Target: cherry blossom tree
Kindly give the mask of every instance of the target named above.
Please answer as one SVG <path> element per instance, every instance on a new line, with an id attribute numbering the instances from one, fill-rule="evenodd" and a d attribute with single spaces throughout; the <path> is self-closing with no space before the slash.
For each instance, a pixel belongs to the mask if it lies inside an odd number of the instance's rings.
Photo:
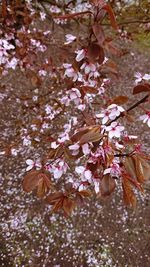
<path id="1" fill-rule="evenodd" d="M 23 179 L 23 189 L 28 193 L 34 190 L 40 198 L 53 207 L 52 211 L 56 212 L 62 209 L 67 216 L 79 205 L 83 203 L 95 193 L 99 199 L 109 197 L 118 187 L 122 187 L 124 203 L 130 206 L 136 206 L 136 197 L 135 188 L 143 193 L 143 183 L 147 181 L 150 175 L 149 156 L 144 153 L 139 138 L 131 134 L 125 127 L 125 122 L 130 121 L 134 124 L 135 120 L 129 113 L 134 109 L 140 108 L 141 116 L 135 119 L 143 121 L 150 128 L 150 111 L 148 110 L 150 86 L 150 73 L 135 73 L 135 84 L 133 90 L 133 95 L 140 95 L 141 99 L 134 103 L 128 105 L 131 96 L 119 95 L 114 98 L 110 97 L 109 90 L 113 77 L 118 77 L 117 65 L 112 57 L 123 55 L 123 51 L 119 48 L 116 40 L 127 38 L 120 29 L 115 17 L 114 11 L 108 1 L 98 0 L 84 1 L 83 5 L 74 5 L 74 1 L 69 1 L 64 5 L 58 1 L 42 1 L 39 5 L 33 1 L 7 1 L 3 0 L 1 5 L 2 9 L 0 51 L 0 68 L 1 74 L 4 78 L 10 69 L 14 70 L 19 69 L 27 74 L 38 95 L 21 100 L 27 109 L 31 100 L 33 104 L 30 108 L 36 112 L 37 118 L 30 129 L 22 128 L 19 135 L 16 146 L 11 148 L 12 155 L 23 146 L 32 146 L 34 142 L 41 143 L 46 136 L 47 145 L 44 153 L 38 158 L 26 159 L 27 171 Z M 63 46 L 67 53 L 63 61 L 58 59 L 55 64 L 52 57 L 42 58 L 41 62 L 36 62 L 36 54 L 46 53 L 48 43 L 54 39 L 52 28 L 41 32 L 35 27 L 38 16 L 43 22 L 48 16 L 53 25 L 57 24 L 62 27 L 72 20 L 79 24 L 88 23 L 87 32 L 83 35 L 82 31 L 69 33 L 64 36 L 64 42 L 57 47 Z M 38 100 L 47 97 L 39 94 L 38 87 L 45 83 L 46 78 L 58 83 L 59 92 L 56 98 L 53 94 L 53 88 L 48 93 L 50 97 L 50 103 L 39 104 Z M 49 134 L 48 129 L 55 122 L 57 118 L 61 118 L 62 122 L 59 132 Z M 112 29 L 109 35 L 103 26 L 109 22 Z"/>

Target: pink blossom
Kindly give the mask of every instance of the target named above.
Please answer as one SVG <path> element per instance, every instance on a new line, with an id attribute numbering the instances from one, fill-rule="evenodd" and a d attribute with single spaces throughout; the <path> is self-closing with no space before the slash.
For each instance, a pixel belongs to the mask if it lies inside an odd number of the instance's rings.
<path id="1" fill-rule="evenodd" d="M 89 77 L 89 79 L 85 81 L 86 80 L 83 80 L 84 86 L 88 86 L 95 87 L 97 85 L 97 81 L 95 80 L 91 80 Z"/>
<path id="2" fill-rule="evenodd" d="M 46 76 L 47 75 L 47 71 L 43 70 L 39 70 L 39 76 Z"/>
<path id="3" fill-rule="evenodd" d="M 150 80 L 150 74 L 146 74 L 142 75 L 140 72 L 136 72 L 134 76 L 136 78 L 135 83 L 136 84 L 140 83 L 142 80 L 146 80 L 146 81 Z"/>
<path id="4" fill-rule="evenodd" d="M 50 5 L 50 12 L 53 13 L 60 13 L 61 11 L 61 9 L 55 5 Z M 60 21 L 62 21 L 61 19 Z"/>
<path id="5" fill-rule="evenodd" d="M 48 129 L 50 127 L 49 124 L 49 123 L 44 122 L 42 125 L 42 129 Z"/>
<path id="6" fill-rule="evenodd" d="M 52 32 L 49 30 L 43 32 L 44 35 L 47 35 Z"/>
<path id="7" fill-rule="evenodd" d="M 31 140 L 30 136 L 24 136 L 23 139 L 23 146 L 30 146 L 31 144 Z"/>
<path id="8" fill-rule="evenodd" d="M 109 119 L 110 111 L 106 110 L 103 110 L 103 112 L 99 114 L 96 114 L 96 117 L 99 118 L 104 118 L 102 120 L 102 124 L 108 123 L 107 122 Z"/>
<path id="9" fill-rule="evenodd" d="M 101 113 L 96 115 L 97 118 L 102 118 L 102 124 L 106 124 L 107 123 L 109 119 L 112 120 L 113 120 L 120 115 L 121 112 L 124 112 L 124 109 L 122 107 L 115 104 L 111 104 L 110 106 Z"/>
<path id="10" fill-rule="evenodd" d="M 53 111 L 51 106 L 47 104 L 45 107 L 45 110 L 47 115 L 52 114 Z"/>
<path id="11" fill-rule="evenodd" d="M 69 96 L 70 98 L 75 104 L 76 105 L 82 104 L 81 95 L 80 91 L 76 88 L 72 88 L 69 92 Z"/>
<path id="12" fill-rule="evenodd" d="M 85 104 L 81 104 L 77 106 L 78 109 L 82 111 L 84 111 L 86 107 Z"/>
<path id="13" fill-rule="evenodd" d="M 110 132 L 107 134 L 109 134 L 109 138 L 114 138 L 112 137 L 120 138 L 121 134 L 121 133 L 124 129 L 124 126 L 119 125 L 117 122 L 112 122 L 111 125 L 106 127 L 106 131 Z"/>
<path id="14" fill-rule="evenodd" d="M 93 179 L 92 174 L 92 172 L 84 167 L 83 166 L 79 166 L 75 168 L 75 170 L 80 176 L 83 183 L 85 182 L 92 183 L 94 186 L 95 192 L 98 193 L 99 191 L 99 181 L 97 179 Z M 81 184 L 79 188 L 79 190 L 81 190 L 85 189 L 84 186 L 84 184 Z"/>
<path id="15" fill-rule="evenodd" d="M 69 150 L 73 151 L 72 152 L 72 155 L 77 155 L 79 152 L 80 145 L 76 143 L 77 144 L 74 144 L 69 146 Z"/>
<path id="16" fill-rule="evenodd" d="M 81 95 L 80 91 L 76 88 L 72 88 L 69 92 L 70 96 L 70 99 L 73 100 L 81 97 Z"/>
<path id="17" fill-rule="evenodd" d="M 35 161 L 31 160 L 32 159 L 28 159 L 27 158 L 26 163 L 28 166 L 26 169 L 26 171 L 28 171 L 34 168 L 36 168 L 36 170 L 42 169 L 41 168 L 42 166 L 39 160 Z"/>
<path id="18" fill-rule="evenodd" d="M 91 163 L 96 164 L 98 160 L 101 156 L 101 153 L 99 153 L 95 152 L 94 154 L 92 151 L 88 160 L 88 163 Z"/>
<path id="19" fill-rule="evenodd" d="M 86 143 L 82 145 L 82 150 L 84 154 L 85 155 L 89 155 L 91 151 L 91 150 L 88 143 Z"/>
<path id="20" fill-rule="evenodd" d="M 77 155 L 79 152 L 80 145 L 77 143 L 76 144 L 70 145 L 69 148 L 72 152 L 73 155 Z M 91 150 L 88 143 L 84 144 L 80 147 L 82 147 L 83 154 L 85 155 L 89 155 L 91 151 Z"/>
<path id="21" fill-rule="evenodd" d="M 75 39 L 76 41 L 76 36 L 75 36 L 71 34 L 66 34 L 65 38 L 66 36 L 66 42 L 63 44 L 67 44 L 65 45 L 72 43 Z"/>
<path id="22" fill-rule="evenodd" d="M 67 132 L 63 132 L 65 133 L 60 134 L 58 138 L 58 142 L 60 143 L 64 143 L 65 141 L 69 140 L 69 136 Z"/>
<path id="23" fill-rule="evenodd" d="M 125 111 L 121 106 L 114 104 L 110 104 L 112 105 L 108 106 L 108 110 L 111 110 L 112 114 L 111 116 L 114 116 L 115 114 L 116 117 L 120 115 L 120 113 Z"/>
<path id="24" fill-rule="evenodd" d="M 105 56 L 103 63 L 101 64 L 105 64 L 109 59 L 106 57 Z"/>
<path id="25" fill-rule="evenodd" d="M 82 166 L 79 166 L 75 168 L 75 170 L 78 174 L 79 175 L 81 176 L 81 180 L 84 181 L 92 182 L 91 181 L 92 175 L 91 171 L 86 169 L 86 168 Z"/>
<path id="26" fill-rule="evenodd" d="M 46 45 L 40 45 L 37 50 L 41 52 L 45 52 L 47 49 Z"/>
<path id="27" fill-rule="evenodd" d="M 18 154 L 18 150 L 13 148 L 11 149 L 11 153 L 13 156 L 17 156 Z"/>
<path id="28" fill-rule="evenodd" d="M 0 50 L 3 49 L 5 50 L 3 51 L 14 49 L 16 48 L 6 40 L 5 39 L 1 39 L 0 42 Z"/>
<path id="29" fill-rule="evenodd" d="M 143 79 L 144 80 L 148 81 L 149 79 L 150 81 L 150 74 L 144 74 Z"/>
<path id="30" fill-rule="evenodd" d="M 9 55 L 7 51 L 10 50 L 14 49 L 16 48 L 12 45 L 8 43 L 10 42 L 6 41 L 8 40 L 2 39 L 0 41 L 0 64 L 4 64 L 8 63 L 8 61 Z"/>
<path id="31" fill-rule="evenodd" d="M 99 95 L 103 95 L 105 91 L 105 88 L 102 86 L 98 88 L 98 93 Z"/>
<path id="32" fill-rule="evenodd" d="M 52 149 L 56 149 L 59 145 L 60 144 L 55 141 L 51 143 L 51 147 Z"/>
<path id="33" fill-rule="evenodd" d="M 86 56 L 86 52 L 85 49 L 80 49 L 82 50 L 77 50 L 76 52 L 77 56 L 76 57 L 76 61 L 79 62 Z"/>
<path id="34" fill-rule="evenodd" d="M 91 71 L 89 74 L 89 80 L 93 77 L 95 79 L 99 77 L 100 75 L 101 74 L 97 71 Z"/>
<path id="35" fill-rule="evenodd" d="M 64 160 L 59 159 L 52 165 L 51 166 L 50 170 L 53 174 L 55 179 L 59 179 L 65 172 L 66 174 L 66 172 L 68 168 L 68 166 Z"/>
<path id="36" fill-rule="evenodd" d="M 141 116 L 140 115 L 140 120 L 144 121 L 143 122 L 143 123 L 147 123 L 148 127 L 150 127 L 150 111 L 147 111 L 149 112 L 145 112 L 147 113 L 145 114 Z"/>
<path id="37" fill-rule="evenodd" d="M 69 106 L 70 102 L 70 98 L 67 96 L 65 96 L 61 98 L 61 103 L 65 105 L 65 106 Z"/>
<path id="38" fill-rule="evenodd" d="M 18 59 L 14 57 L 6 64 L 6 68 L 11 68 L 15 70 L 16 67 L 18 63 Z"/>
<path id="39" fill-rule="evenodd" d="M 58 18 L 54 18 L 54 21 L 56 24 L 67 24 L 67 19 L 64 19 L 63 20 Z M 61 12 L 61 8 L 59 12 L 57 12 L 57 13 L 60 13 Z M 55 13 L 56 13 L 56 12 Z"/>
<path id="40" fill-rule="evenodd" d="M 96 65 L 92 63 L 89 63 L 85 62 L 85 64 L 84 62 L 80 68 L 81 70 L 84 69 L 85 74 L 89 74 L 91 72 L 95 72 L 96 70 Z"/>
<path id="41" fill-rule="evenodd" d="M 46 18 L 46 14 L 44 12 L 40 12 L 40 16 L 42 21 L 44 21 Z"/>
<path id="42" fill-rule="evenodd" d="M 65 141 L 69 140 L 69 136 L 67 132 L 63 132 L 65 133 L 60 134 L 57 140 L 58 141 L 51 142 L 51 148 L 56 149 L 59 145 L 64 143 Z"/>
<path id="43" fill-rule="evenodd" d="M 104 175 L 109 174 L 112 176 L 114 176 L 118 177 L 121 173 L 120 167 L 118 163 L 112 163 L 110 167 L 110 168 L 105 169 L 104 171 Z"/>
<path id="44" fill-rule="evenodd" d="M 74 69 L 72 66 L 72 64 L 68 64 L 67 63 L 63 64 L 63 65 L 66 70 L 65 71 L 65 72 L 64 76 L 66 76 L 73 79 L 73 81 L 76 81 L 78 78 L 78 74 Z"/>

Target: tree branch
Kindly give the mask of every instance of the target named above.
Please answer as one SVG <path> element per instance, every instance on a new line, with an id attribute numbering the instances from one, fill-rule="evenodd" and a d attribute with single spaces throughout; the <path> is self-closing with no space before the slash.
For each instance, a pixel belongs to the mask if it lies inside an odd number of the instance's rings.
<path id="1" fill-rule="evenodd" d="M 128 107 L 127 112 L 131 111 L 132 110 L 136 107 L 142 103 L 143 103 L 148 99 L 149 95 L 147 95 L 133 105 L 129 108 Z"/>
<path id="2" fill-rule="evenodd" d="M 106 124 L 106 126 L 108 126 L 113 122 L 119 119 L 120 118 L 125 116 L 127 112 L 128 112 L 132 110 L 138 106 L 143 103 L 148 99 L 149 95 L 144 96 L 141 100 L 138 101 L 126 110 L 126 112 L 122 113 L 117 117 L 113 120 Z"/>

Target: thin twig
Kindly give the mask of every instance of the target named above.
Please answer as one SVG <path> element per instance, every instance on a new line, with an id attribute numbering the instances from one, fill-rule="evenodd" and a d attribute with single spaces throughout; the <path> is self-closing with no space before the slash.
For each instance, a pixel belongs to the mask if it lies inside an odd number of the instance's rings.
<path id="1" fill-rule="evenodd" d="M 119 119 L 120 118 L 125 116 L 127 112 L 131 111 L 132 110 L 138 106 L 143 103 L 148 99 L 149 95 L 144 96 L 141 100 L 138 101 L 126 110 L 126 112 L 122 113 L 113 120 L 112 120 L 108 123 L 105 125 L 108 126 L 113 122 Z"/>
<path id="2" fill-rule="evenodd" d="M 114 157 L 128 157 L 132 154 L 130 153 L 125 153 L 121 154 L 115 154 Z"/>
<path id="3" fill-rule="evenodd" d="M 56 15 L 52 17 L 54 18 L 58 19 L 56 18 L 61 19 L 71 19 L 78 16 L 83 15 L 90 14 L 91 16 L 92 12 L 90 11 L 84 11 L 80 12 L 74 13 L 62 15 Z"/>
<path id="4" fill-rule="evenodd" d="M 129 108 L 128 107 L 127 112 L 131 111 L 132 110 L 136 107 L 142 103 L 143 103 L 148 99 L 149 95 L 147 95 L 133 105 Z"/>

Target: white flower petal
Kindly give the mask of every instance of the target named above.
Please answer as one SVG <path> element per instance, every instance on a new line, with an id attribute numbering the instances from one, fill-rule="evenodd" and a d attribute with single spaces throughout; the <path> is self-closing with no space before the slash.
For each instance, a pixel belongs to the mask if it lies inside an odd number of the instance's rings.
<path id="1" fill-rule="evenodd" d="M 51 148 L 55 149 L 60 145 L 55 142 L 52 142 L 51 144 Z"/>
<path id="2" fill-rule="evenodd" d="M 119 125 L 118 124 L 115 120 L 115 122 L 112 122 L 110 126 L 111 126 L 111 129 L 117 128 L 115 127 Z"/>
<path id="3" fill-rule="evenodd" d="M 75 169 L 75 170 L 78 174 L 82 174 L 84 172 L 85 168 L 82 166 L 77 166 Z"/>
<path id="4" fill-rule="evenodd" d="M 124 126 L 117 126 L 117 130 L 121 132 L 122 131 L 124 130 Z"/>
<path id="5" fill-rule="evenodd" d="M 73 144 L 75 145 L 70 145 L 69 148 L 71 150 L 78 150 L 80 146 L 77 144 Z"/>
<path id="6" fill-rule="evenodd" d="M 103 174 L 105 175 L 111 172 L 111 168 L 106 168 L 108 169 L 105 169 Z"/>
<path id="7" fill-rule="evenodd" d="M 33 165 L 29 165 L 26 169 L 26 171 L 30 171 L 33 167 Z"/>
<path id="8" fill-rule="evenodd" d="M 80 68 L 81 70 L 85 68 L 86 64 L 87 63 L 83 63 Z"/>
<path id="9" fill-rule="evenodd" d="M 142 75 L 140 72 L 136 72 L 134 75 L 134 77 L 139 79 L 140 77 L 141 79 Z"/>
<path id="10" fill-rule="evenodd" d="M 124 112 L 125 111 L 123 107 L 119 106 L 118 105 L 118 109 L 120 112 Z"/>
<path id="11" fill-rule="evenodd" d="M 54 174 L 54 178 L 58 179 L 62 176 L 63 172 L 62 170 L 55 169 Z"/>
<path id="12" fill-rule="evenodd" d="M 147 115 L 145 114 L 141 116 L 140 115 L 140 120 L 144 120 L 147 119 Z"/>
<path id="13" fill-rule="evenodd" d="M 78 189 L 80 191 L 84 190 L 85 188 L 86 187 L 82 184 L 81 184 Z"/>
<path id="14" fill-rule="evenodd" d="M 89 144 L 86 144 L 82 145 L 82 150 L 84 154 L 84 155 L 88 155 L 90 152 Z"/>
<path id="15" fill-rule="evenodd" d="M 89 65 L 86 65 L 85 70 L 85 74 L 91 73 L 90 72 L 91 70 Z"/>
<path id="16" fill-rule="evenodd" d="M 90 170 L 85 170 L 84 175 L 84 177 L 88 180 L 90 180 L 92 176 L 92 174 Z"/>
<path id="17" fill-rule="evenodd" d="M 115 136 L 114 131 L 110 131 L 109 133 L 109 137 L 110 139 L 114 137 Z"/>
<path id="18" fill-rule="evenodd" d="M 98 181 L 94 181 L 94 187 L 96 194 L 98 194 L 100 190 L 100 185 Z"/>
<path id="19" fill-rule="evenodd" d="M 82 60 L 85 56 L 85 50 L 83 49 L 77 51 L 76 61 L 78 62 Z"/>
<path id="20" fill-rule="evenodd" d="M 66 63 L 65 64 L 64 62 L 63 67 L 67 69 L 72 67 L 72 64 Z"/>
<path id="21" fill-rule="evenodd" d="M 109 116 L 105 116 L 102 120 L 102 124 L 108 123 L 107 122 L 109 118 L 107 117 Z"/>
<path id="22" fill-rule="evenodd" d="M 80 106 L 79 104 L 77 108 L 82 111 L 84 111 L 86 107 L 85 104 L 80 104 Z"/>
<path id="23" fill-rule="evenodd" d="M 95 117 L 99 118 L 103 118 L 105 116 L 101 113 L 95 115 L 97 116 Z"/>
<path id="24" fill-rule="evenodd" d="M 143 77 L 144 80 L 150 80 L 150 74 L 145 74 Z"/>
<path id="25" fill-rule="evenodd" d="M 116 104 L 112 104 L 110 105 L 109 105 L 107 109 L 117 108 L 116 107 L 118 106 Z"/>
<path id="26" fill-rule="evenodd" d="M 120 131 L 116 130 L 115 132 L 114 130 L 114 136 L 118 138 L 120 137 Z"/>
<path id="27" fill-rule="evenodd" d="M 94 72 L 96 71 L 96 66 L 94 64 L 90 64 L 91 71 Z"/>
<path id="28" fill-rule="evenodd" d="M 27 165 L 34 165 L 34 161 L 30 159 L 27 159 L 26 162 Z"/>
<path id="29" fill-rule="evenodd" d="M 76 36 L 74 36 L 71 34 L 67 34 L 66 36 L 66 40 L 65 44 L 69 44 L 75 40 L 76 38 Z"/>

